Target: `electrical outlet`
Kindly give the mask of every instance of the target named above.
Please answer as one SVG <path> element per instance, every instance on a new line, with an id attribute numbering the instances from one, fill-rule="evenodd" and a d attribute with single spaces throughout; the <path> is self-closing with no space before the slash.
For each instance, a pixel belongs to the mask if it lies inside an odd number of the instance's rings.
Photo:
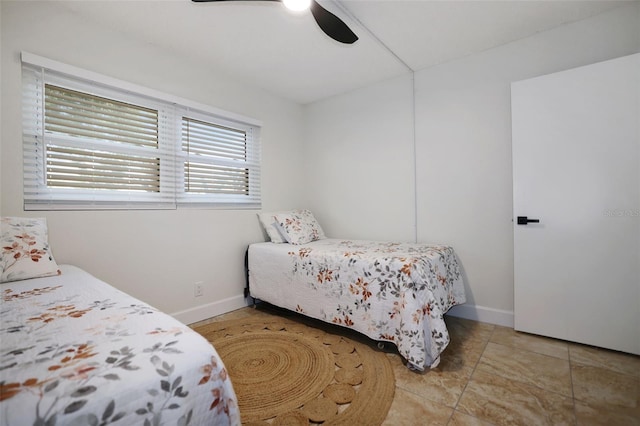
<path id="1" fill-rule="evenodd" d="M 204 283 L 201 281 L 194 283 L 194 296 L 197 297 L 203 296 L 204 290 L 203 285 L 204 287 Z"/>

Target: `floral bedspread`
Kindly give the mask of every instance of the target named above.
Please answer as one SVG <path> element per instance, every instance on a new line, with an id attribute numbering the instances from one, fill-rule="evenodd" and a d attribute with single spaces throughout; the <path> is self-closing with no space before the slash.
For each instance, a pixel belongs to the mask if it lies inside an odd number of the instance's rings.
<path id="1" fill-rule="evenodd" d="M 393 342 L 412 368 L 421 369 L 438 366 L 440 355 L 450 341 L 443 315 L 453 306 L 466 302 L 462 276 L 456 254 L 451 247 L 439 245 L 324 239 L 299 246 L 269 244 L 276 250 L 286 250 L 290 279 L 283 279 L 285 274 L 275 275 L 269 280 L 267 273 L 275 267 L 267 266 L 263 275 L 258 261 L 251 261 L 253 255 L 259 256 L 261 244 L 253 244 L 250 249 L 250 287 L 252 296 L 321 320 L 352 328 L 375 340 Z M 272 290 L 275 280 L 287 287 L 281 292 Z M 267 261 L 273 265 L 275 257 Z"/>
<path id="2" fill-rule="evenodd" d="M 204 338 L 173 318 L 108 285 L 76 267 L 62 265 L 62 275 L 1 284 L 2 302 L 0 306 L 0 425 L 32 425 L 234 425 L 240 423 L 236 396 L 223 364 L 215 350 Z"/>

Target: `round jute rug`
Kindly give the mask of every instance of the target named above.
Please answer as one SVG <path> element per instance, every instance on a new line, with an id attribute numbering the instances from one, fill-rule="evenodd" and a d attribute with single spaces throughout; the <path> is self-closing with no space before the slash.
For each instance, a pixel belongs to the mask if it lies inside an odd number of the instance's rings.
<path id="1" fill-rule="evenodd" d="M 395 381 L 392 368 L 385 354 L 376 351 L 362 343 L 287 319 L 246 318 L 238 320 L 216 322 L 193 328 L 212 343 L 224 362 L 236 392 L 243 424 L 248 425 L 303 425 L 312 424 L 335 425 L 379 425 L 384 421 L 392 402 L 395 389 Z"/>

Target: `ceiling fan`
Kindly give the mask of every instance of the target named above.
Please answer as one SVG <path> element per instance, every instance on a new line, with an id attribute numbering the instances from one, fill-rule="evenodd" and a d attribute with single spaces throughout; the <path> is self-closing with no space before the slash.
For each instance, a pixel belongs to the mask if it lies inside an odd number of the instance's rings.
<path id="1" fill-rule="evenodd" d="M 288 9 L 300 11 L 309 8 L 313 16 L 319 27 L 330 37 L 339 42 L 347 44 L 351 44 L 359 39 L 352 30 L 339 18 L 321 6 L 314 0 L 191 0 L 195 2 L 210 2 L 233 1 L 268 1 L 283 2 Z"/>

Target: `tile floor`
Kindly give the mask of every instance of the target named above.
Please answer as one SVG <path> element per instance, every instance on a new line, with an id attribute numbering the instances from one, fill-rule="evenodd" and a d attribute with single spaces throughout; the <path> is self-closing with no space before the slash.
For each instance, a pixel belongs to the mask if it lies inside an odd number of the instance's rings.
<path id="1" fill-rule="evenodd" d="M 441 357 L 441 363 L 437 368 L 424 373 L 411 371 L 404 366 L 401 357 L 392 349 L 385 351 L 396 374 L 396 394 L 384 425 L 448 425 L 452 426 L 493 425 L 603 425 L 611 426 L 640 425 L 640 357 L 517 332 L 509 328 L 446 316 L 451 342 Z M 280 315 L 295 319 L 297 314 L 278 310 L 263 304 L 259 309 L 245 308 L 204 321 L 208 322 L 260 315 Z"/>

